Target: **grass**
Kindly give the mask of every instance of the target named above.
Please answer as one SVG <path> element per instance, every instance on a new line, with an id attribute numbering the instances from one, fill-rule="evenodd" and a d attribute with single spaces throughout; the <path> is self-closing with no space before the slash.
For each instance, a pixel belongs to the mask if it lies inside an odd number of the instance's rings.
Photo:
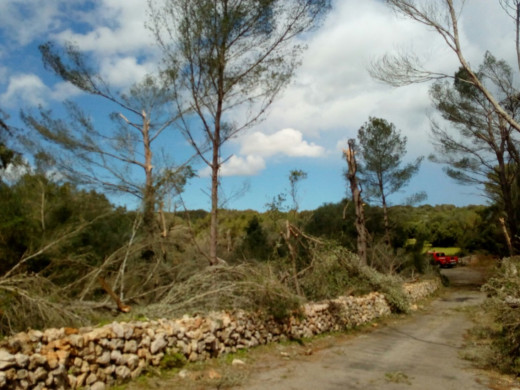
<path id="1" fill-rule="evenodd" d="M 423 249 L 423 253 L 430 252 L 428 251 L 442 252 L 446 254 L 448 256 L 453 256 L 457 255 L 461 252 L 461 248 L 457 247 L 434 247 L 425 245 Z"/>
<path id="2" fill-rule="evenodd" d="M 410 385 L 412 384 L 409 377 L 405 373 L 399 372 L 388 372 L 386 373 L 385 374 L 385 380 L 388 382 L 400 384 L 405 384 Z"/>

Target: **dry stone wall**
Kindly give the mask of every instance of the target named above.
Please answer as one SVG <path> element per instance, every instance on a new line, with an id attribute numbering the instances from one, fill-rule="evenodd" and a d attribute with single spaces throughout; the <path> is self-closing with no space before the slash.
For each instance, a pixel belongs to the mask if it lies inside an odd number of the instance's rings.
<path id="1" fill-rule="evenodd" d="M 189 361 L 199 361 L 242 349 L 290 338 L 309 337 L 321 333 L 346 329 L 372 321 L 376 318 L 390 314 L 391 310 L 384 296 L 378 292 L 359 297 L 347 296 L 324 302 L 304 304 L 299 315 L 280 322 L 242 311 L 212 313 L 206 316 L 184 317 L 180 319 L 148 321 L 136 321 L 129 323 L 114 323 L 97 328 L 72 328 L 50 329 L 43 331 L 32 330 L 18 334 L 3 341 L 0 345 L 0 389 L 70 389 L 82 388 L 101 390 L 110 385 L 138 377 L 149 366 L 159 366 L 166 355 L 184 358 Z M 434 292 L 440 285 L 436 280 L 404 285 L 412 302 Z"/>

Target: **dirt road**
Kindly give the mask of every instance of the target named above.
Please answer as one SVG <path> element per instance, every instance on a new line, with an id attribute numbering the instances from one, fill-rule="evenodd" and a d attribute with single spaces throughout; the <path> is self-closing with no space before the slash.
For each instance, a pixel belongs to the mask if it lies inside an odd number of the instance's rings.
<path id="1" fill-rule="evenodd" d="M 481 275 L 471 268 L 462 267 L 442 271 L 450 279 L 453 286 L 441 297 L 408 318 L 392 321 L 372 332 L 354 337 L 308 356 L 297 356 L 285 361 L 276 358 L 272 366 L 258 367 L 245 383 L 235 389 L 304 390 L 363 389 L 444 389 L 488 389 L 488 380 L 484 375 L 473 369 L 470 363 L 460 358 L 459 354 L 465 331 L 473 325 L 465 313 L 464 307 L 479 304 L 484 298 L 478 287 L 481 281 Z"/>
<path id="2" fill-rule="evenodd" d="M 464 390 L 469 389 L 520 390 L 520 386 L 502 378 L 491 379 L 487 373 L 475 369 L 470 362 L 462 359 L 460 355 L 465 333 L 473 324 L 467 314 L 469 308 L 482 302 L 485 296 L 479 291 L 483 280 L 482 273 L 472 267 L 458 267 L 441 271 L 451 280 L 451 287 L 445 290 L 442 295 L 409 316 L 386 319 L 384 323 L 350 333 L 333 334 L 315 338 L 302 345 L 295 343 L 285 343 L 259 347 L 235 356 L 224 357 L 199 364 L 194 364 L 165 378 L 160 376 L 134 382 L 127 386 L 127 390 L 156 389 L 212 390 L 225 388 L 239 390 L 334 390 L 379 389 Z M 230 363 L 236 358 L 240 359 L 239 364 Z"/>

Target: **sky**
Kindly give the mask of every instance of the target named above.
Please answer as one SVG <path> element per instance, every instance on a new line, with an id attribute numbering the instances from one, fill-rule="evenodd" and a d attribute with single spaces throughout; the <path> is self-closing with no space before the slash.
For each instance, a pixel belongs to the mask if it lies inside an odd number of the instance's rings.
<path id="1" fill-rule="evenodd" d="M 434 152 L 430 131 L 430 120 L 436 115 L 428 95 L 428 83 L 395 88 L 372 79 L 367 71 L 368 64 L 387 53 L 411 51 L 424 60 L 429 69 L 453 75 L 459 65 L 455 55 L 435 32 L 396 14 L 380 0 L 335 0 L 331 11 L 321 27 L 304 38 L 307 48 L 302 57 L 302 63 L 291 83 L 275 101 L 262 122 L 230 141 L 221 153 L 227 161 L 222 168 L 222 197 L 227 208 L 264 210 L 276 195 L 289 192 L 289 172 L 295 169 L 306 171 L 307 177 L 298 187 L 299 209 L 314 209 L 325 203 L 342 201 L 349 191 L 343 173 L 347 165 L 341 155 L 349 138 L 355 138 L 358 130 L 370 117 L 381 117 L 394 124 L 408 140 L 404 164 Z M 158 69 L 161 53 L 145 24 L 147 20 L 147 0 L 1 0 L 0 5 L 0 108 L 8 113 L 10 125 L 21 126 L 18 112 L 35 110 L 39 106 L 60 114 L 66 99 L 83 102 L 93 117 L 102 113 L 102 102 L 88 100 L 74 87 L 58 79 L 43 67 L 37 46 L 49 40 L 61 44 L 71 42 L 95 59 L 100 74 L 115 88 L 125 89 Z M 514 65 L 514 27 L 496 1 L 470 0 L 460 11 L 460 29 L 463 51 L 470 63 L 477 67 L 487 50 Z M 424 203 L 464 205 L 486 203 L 479 188 L 458 185 L 444 174 L 442 166 L 425 160 L 418 173 L 403 190 L 388 197 L 391 204 L 401 204 L 413 193 L 425 191 L 428 197 Z M 210 209 L 208 190 L 210 183 L 207 168 L 199 161 L 194 166 L 199 175 L 187 185 L 183 198 L 188 208 Z M 172 134 L 170 142 L 163 143 L 166 151 L 180 164 L 194 152 L 184 140 Z M 130 198 L 111 196 L 113 202 L 133 207 Z"/>

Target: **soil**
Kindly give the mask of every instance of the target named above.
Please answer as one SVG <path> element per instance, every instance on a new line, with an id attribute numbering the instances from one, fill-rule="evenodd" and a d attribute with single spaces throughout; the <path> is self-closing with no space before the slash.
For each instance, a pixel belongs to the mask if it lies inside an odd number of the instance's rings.
<path id="1" fill-rule="evenodd" d="M 440 271 L 451 281 L 450 287 L 409 316 L 393 316 L 378 324 L 373 324 L 349 334 L 326 335 L 301 344 L 291 343 L 257 348 L 240 356 L 233 356 L 200 365 L 194 365 L 168 379 L 152 378 L 138 386 L 128 388 L 187 389 L 284 390 L 385 389 L 457 389 L 516 389 L 520 390 L 520 384 L 513 380 L 478 369 L 462 357 L 465 332 L 474 325 L 467 313 L 486 298 L 479 289 L 485 277 L 483 270 L 476 267 L 457 267 Z M 240 364 L 232 365 L 231 361 L 238 358 Z"/>

